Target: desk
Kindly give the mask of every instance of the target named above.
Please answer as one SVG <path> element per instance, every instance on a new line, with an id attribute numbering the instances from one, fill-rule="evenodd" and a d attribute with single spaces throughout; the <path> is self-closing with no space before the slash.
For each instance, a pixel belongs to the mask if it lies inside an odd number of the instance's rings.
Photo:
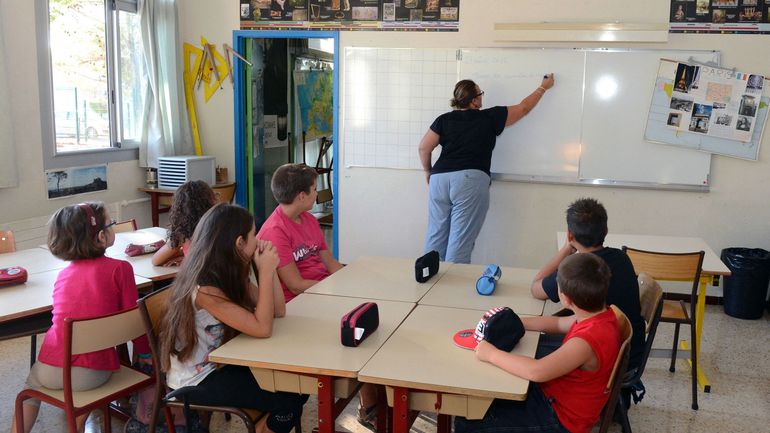
<path id="1" fill-rule="evenodd" d="M 0 254 L 0 268 L 5 268 L 13 266 L 20 266 L 26 269 L 29 275 L 54 270 L 60 270 L 67 266 L 68 262 L 53 256 L 47 248 L 36 247 L 23 250 L 7 253 Z"/>
<path id="2" fill-rule="evenodd" d="M 530 289 L 533 278 L 538 270 L 507 267 L 502 267 L 502 275 L 492 295 L 487 296 L 479 295 L 476 290 L 476 282 L 483 272 L 486 266 L 465 264 L 453 264 L 440 278 L 419 302 L 420 305 L 428 305 L 458 308 L 465 308 L 485 311 L 491 308 L 502 306 L 510 306 L 517 314 L 534 315 L 543 315 L 544 301 L 533 298 Z"/>
<path id="3" fill-rule="evenodd" d="M 246 366 L 250 367 L 261 388 L 270 391 L 282 391 L 318 395 L 318 405 L 319 433 L 330 433 L 334 431 L 335 420 L 359 386 L 357 379 L 358 372 L 383 344 L 414 307 L 413 303 L 377 300 L 380 322 L 378 329 L 356 348 L 345 347 L 340 344 L 340 320 L 343 315 L 366 300 L 339 296 L 327 296 L 304 293 L 287 304 L 286 318 L 275 319 L 271 338 L 261 339 L 240 335 L 209 354 L 209 359 L 214 362 Z M 335 397 L 342 399 L 335 403 Z"/>
<path id="4" fill-rule="evenodd" d="M 494 398 L 521 400 L 526 398 L 529 381 L 512 375 L 490 364 L 475 360 L 475 352 L 455 346 L 452 338 L 457 330 L 475 327 L 482 314 L 477 310 L 418 305 L 382 347 L 358 374 L 359 380 L 363 382 L 386 385 L 388 404 L 393 406 L 393 424 L 395 433 L 405 433 L 409 431 L 409 410 L 437 412 L 439 416 L 439 432 L 449 431 L 449 415 L 464 416 L 470 419 L 482 419 Z M 534 357 L 540 333 L 528 331 L 511 353 Z"/>
<path id="5" fill-rule="evenodd" d="M 428 281 L 424 283 L 418 283 L 415 279 L 415 259 L 384 257 L 358 257 L 358 259 L 308 289 L 307 293 L 408 302 L 417 303 L 425 294 L 441 277 L 454 264 L 445 262 L 440 263 L 439 272 Z"/>
<path id="6" fill-rule="evenodd" d="M 152 265 L 152 254 L 147 254 L 131 257 L 125 254 L 125 249 L 127 245 L 131 243 L 141 245 L 152 243 L 166 238 L 166 229 L 158 227 L 152 227 L 129 232 L 116 233 L 114 245 L 107 249 L 105 255 L 117 259 L 128 261 L 133 266 L 134 274 L 155 281 L 159 281 L 171 279 L 175 276 L 179 268 L 178 266 L 169 267 L 157 266 Z"/>
<path id="7" fill-rule="evenodd" d="M 649 235 L 608 234 L 604 242 L 605 246 L 620 248 L 624 246 L 642 250 L 671 253 L 678 253 L 704 251 L 705 255 L 703 260 L 701 277 L 696 308 L 696 336 L 698 355 L 701 348 L 701 338 L 705 307 L 707 284 L 717 276 L 728 276 L 732 273 L 702 238 L 694 237 L 659 236 Z M 710 385 L 705 375 L 701 370 L 699 362 L 698 381 L 704 392 L 710 392 Z M 566 240 L 566 232 L 557 232 L 557 248 L 563 246 Z M 686 343 L 681 341 L 682 348 L 687 348 Z"/>
<path id="8" fill-rule="evenodd" d="M 173 196 L 176 189 L 164 188 L 148 188 L 139 188 L 137 189 L 150 195 L 151 205 L 151 211 L 152 225 L 155 227 L 159 226 L 159 215 L 162 213 L 167 213 L 170 209 L 170 198 Z M 219 183 L 212 186 L 212 189 L 228 188 L 236 184 L 233 182 L 229 182 L 227 183 Z M 164 197 L 167 202 L 168 206 L 161 207 L 162 202 Z"/>

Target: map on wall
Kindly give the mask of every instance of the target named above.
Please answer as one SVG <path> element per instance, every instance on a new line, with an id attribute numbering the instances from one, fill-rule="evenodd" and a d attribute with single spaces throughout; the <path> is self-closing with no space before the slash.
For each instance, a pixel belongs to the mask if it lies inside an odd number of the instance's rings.
<path id="1" fill-rule="evenodd" d="M 333 79 L 331 70 L 311 70 L 309 71 L 294 71 L 294 80 L 302 127 L 307 140 L 312 140 L 325 136 L 332 137 L 333 113 Z"/>
<path id="2" fill-rule="evenodd" d="M 457 31 L 459 26 L 459 0 L 240 0 L 240 17 L 241 29 L 297 28 L 304 29 L 371 30 L 414 30 Z"/>
<path id="3" fill-rule="evenodd" d="M 770 34 L 770 1 L 766 0 L 672 0 L 670 14 L 670 33 L 703 33 Z"/>

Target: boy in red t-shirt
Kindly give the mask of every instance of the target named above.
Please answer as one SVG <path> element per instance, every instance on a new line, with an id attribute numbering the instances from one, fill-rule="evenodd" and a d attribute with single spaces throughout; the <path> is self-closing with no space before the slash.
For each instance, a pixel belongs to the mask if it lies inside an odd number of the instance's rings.
<path id="1" fill-rule="evenodd" d="M 566 334 L 563 344 L 555 351 L 541 360 L 504 352 L 483 340 L 476 348 L 476 358 L 495 365 L 512 374 L 532 381 L 526 401 L 495 400 L 482 420 L 469 420 L 459 417 L 455 420 L 455 433 L 520 431 L 588 433 L 597 421 L 608 397 L 604 392 L 620 349 L 620 329 L 614 312 L 604 304 L 611 274 L 606 263 L 593 254 L 575 254 L 563 259 L 558 269 L 559 298 L 564 306 L 576 314 L 568 317 L 521 317 L 526 330 Z"/>
<path id="2" fill-rule="evenodd" d="M 271 187 L 274 197 L 280 203 L 258 231 L 257 238 L 271 241 L 276 248 L 280 259 L 277 272 L 283 288 L 286 303 L 342 267 L 329 251 L 319 224 L 315 217 L 308 212 L 313 207 L 317 196 L 316 185 L 317 173 L 314 169 L 303 164 L 285 164 L 278 168 L 272 178 Z"/>

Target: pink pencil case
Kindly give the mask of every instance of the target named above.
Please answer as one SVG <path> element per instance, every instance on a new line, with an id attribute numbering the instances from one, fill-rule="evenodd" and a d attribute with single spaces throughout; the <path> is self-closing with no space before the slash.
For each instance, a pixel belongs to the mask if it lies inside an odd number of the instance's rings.
<path id="1" fill-rule="evenodd" d="M 341 342 L 344 346 L 353 347 L 357 346 L 377 329 L 379 322 L 378 305 L 373 302 L 366 302 L 361 304 L 343 316 L 341 320 Z"/>
<path id="2" fill-rule="evenodd" d="M 153 243 L 141 245 L 131 244 L 128 245 L 125 250 L 125 254 L 132 257 L 156 252 L 165 244 L 165 240 L 160 240 Z"/>

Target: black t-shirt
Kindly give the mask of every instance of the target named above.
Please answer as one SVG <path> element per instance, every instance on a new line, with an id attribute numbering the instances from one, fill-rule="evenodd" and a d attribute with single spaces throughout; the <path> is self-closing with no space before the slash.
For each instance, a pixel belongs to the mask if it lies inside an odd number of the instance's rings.
<path id="1" fill-rule="evenodd" d="M 478 169 L 490 175 L 491 159 L 497 136 L 503 132 L 507 116 L 507 106 L 496 106 L 491 108 L 483 110 L 470 109 L 466 110 L 456 110 L 443 114 L 436 119 L 429 128 L 440 136 L 439 142 L 442 147 L 440 156 L 431 170 L 431 174 L 450 172 L 469 169 Z"/>
<path id="2" fill-rule="evenodd" d="M 631 261 L 624 252 L 615 248 L 606 247 L 592 253 L 603 259 L 610 269 L 611 273 L 611 278 L 607 296 L 607 304 L 617 306 L 628 318 L 632 326 L 633 335 L 631 342 L 629 369 L 637 367 L 641 361 L 643 355 L 645 338 L 645 322 L 641 315 L 638 281 Z M 553 302 L 559 302 L 556 278 L 557 273 L 555 272 L 542 281 L 543 290 Z"/>

